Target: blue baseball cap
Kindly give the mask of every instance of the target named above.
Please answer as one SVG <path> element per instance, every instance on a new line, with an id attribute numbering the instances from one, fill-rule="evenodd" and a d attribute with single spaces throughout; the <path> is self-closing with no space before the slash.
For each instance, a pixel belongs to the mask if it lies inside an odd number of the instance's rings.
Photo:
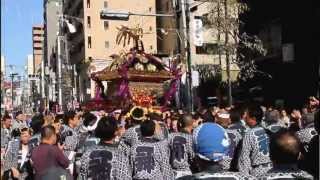
<path id="1" fill-rule="evenodd" d="M 223 160 L 228 154 L 229 152 L 230 141 L 228 136 L 224 128 L 219 125 L 215 123 L 209 122 L 202 124 L 195 129 L 193 133 L 193 138 L 195 147 L 195 151 L 198 156 L 202 159 L 209 161 L 213 161 L 215 162 Z"/>

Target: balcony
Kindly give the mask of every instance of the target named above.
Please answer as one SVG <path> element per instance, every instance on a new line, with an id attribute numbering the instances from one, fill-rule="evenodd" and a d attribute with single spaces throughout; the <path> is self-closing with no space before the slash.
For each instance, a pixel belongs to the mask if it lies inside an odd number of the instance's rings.
<path id="1" fill-rule="evenodd" d="M 44 37 L 42 36 L 33 36 L 33 41 L 43 41 L 44 39 Z"/>
<path id="2" fill-rule="evenodd" d="M 42 49 L 43 48 L 43 44 L 41 43 L 33 43 L 33 48 L 36 49 Z"/>
<path id="3" fill-rule="evenodd" d="M 43 35 L 44 33 L 44 31 L 42 30 L 36 30 L 34 29 L 32 33 L 34 34 L 38 34 Z"/>
<path id="4" fill-rule="evenodd" d="M 34 49 L 33 52 L 34 55 L 42 55 L 43 53 L 42 49 Z"/>

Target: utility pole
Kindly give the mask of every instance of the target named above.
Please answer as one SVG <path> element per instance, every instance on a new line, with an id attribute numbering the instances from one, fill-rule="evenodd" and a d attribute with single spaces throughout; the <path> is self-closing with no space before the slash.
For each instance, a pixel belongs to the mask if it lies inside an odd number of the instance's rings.
<path id="1" fill-rule="evenodd" d="M 74 90 L 73 94 L 74 98 L 73 96 L 73 104 L 74 106 L 74 102 L 78 102 L 77 93 L 78 89 L 77 91 L 77 73 L 76 64 L 74 64 L 73 67 L 73 74 L 74 80 L 73 78 L 74 84 L 73 92 Z"/>
<path id="2" fill-rule="evenodd" d="M 45 64 L 43 60 L 42 59 L 41 66 L 41 93 L 42 101 L 44 101 L 46 97 L 45 92 Z"/>
<path id="3" fill-rule="evenodd" d="M 62 63 L 61 46 L 61 42 L 63 39 L 62 33 L 61 31 L 63 20 L 62 22 L 62 17 L 60 17 L 59 22 L 59 30 L 57 38 L 57 48 L 58 64 L 58 100 L 59 108 L 62 108 Z"/>
<path id="4" fill-rule="evenodd" d="M 182 28 L 183 28 L 184 40 L 185 56 L 187 60 L 187 71 L 186 75 L 187 79 L 187 103 L 188 111 L 191 112 L 193 111 L 193 102 L 192 83 L 192 76 L 191 61 L 190 42 L 190 30 L 189 25 L 190 13 L 189 9 L 188 0 L 181 0 L 182 20 L 183 25 Z"/>
<path id="5" fill-rule="evenodd" d="M 225 43 L 226 61 L 226 67 L 227 75 L 228 93 L 228 105 L 231 106 L 232 104 L 232 87 L 230 75 L 230 61 L 228 45 L 229 41 L 229 37 L 227 27 L 227 23 L 225 23 Z M 227 1 L 229 0 L 224 0 L 224 9 L 225 21 L 228 21 L 228 5 Z"/>
<path id="6" fill-rule="evenodd" d="M 14 77 L 18 75 L 17 73 L 12 73 L 10 74 L 11 82 L 11 99 L 12 103 L 11 101 L 12 108 L 13 110 L 14 100 L 13 87 L 13 83 Z"/>

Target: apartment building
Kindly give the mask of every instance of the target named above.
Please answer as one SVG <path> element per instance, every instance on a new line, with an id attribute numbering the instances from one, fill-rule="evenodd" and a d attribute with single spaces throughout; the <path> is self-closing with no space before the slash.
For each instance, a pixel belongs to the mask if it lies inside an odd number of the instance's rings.
<path id="1" fill-rule="evenodd" d="M 43 25 L 37 25 L 32 27 L 33 52 L 33 62 L 34 72 L 32 73 L 36 74 L 39 71 L 41 67 L 41 63 L 43 60 L 43 48 L 44 34 L 44 30 Z"/>

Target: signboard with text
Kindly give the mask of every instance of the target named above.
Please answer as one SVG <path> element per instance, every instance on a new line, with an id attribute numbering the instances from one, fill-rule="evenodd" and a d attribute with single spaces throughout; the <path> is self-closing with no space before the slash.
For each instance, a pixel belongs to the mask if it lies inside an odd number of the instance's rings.
<path id="1" fill-rule="evenodd" d="M 194 45 L 197 46 L 202 46 L 203 44 L 203 24 L 201 19 L 194 19 L 194 25 L 193 23 L 194 33 Z"/>

